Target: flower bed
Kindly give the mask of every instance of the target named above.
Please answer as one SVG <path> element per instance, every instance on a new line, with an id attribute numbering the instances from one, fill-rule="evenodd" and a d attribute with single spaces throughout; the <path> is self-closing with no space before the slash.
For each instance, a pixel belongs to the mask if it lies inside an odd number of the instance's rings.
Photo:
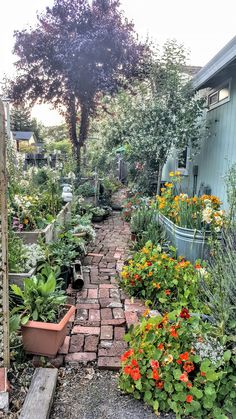
<path id="1" fill-rule="evenodd" d="M 121 283 L 124 289 L 132 296 L 137 296 L 149 301 L 152 306 L 159 309 L 163 312 L 172 308 L 177 308 L 182 306 L 189 307 L 193 310 L 199 310 L 199 303 L 197 299 L 199 275 L 198 274 L 198 269 L 189 262 L 180 257 L 176 259 L 170 256 L 166 253 L 162 251 L 161 246 L 153 246 L 152 242 L 147 242 L 145 247 L 135 254 L 123 268 L 121 275 L 123 279 Z"/>
<path id="2" fill-rule="evenodd" d="M 135 398 L 142 399 L 157 412 L 175 412 L 178 418 L 188 415 L 192 417 L 227 418 L 229 414 L 236 415 L 236 409 L 234 404 L 235 394 L 235 383 L 236 379 L 234 374 L 236 361 L 236 356 L 221 343 L 217 338 L 209 337 L 209 333 L 215 333 L 210 326 L 201 322 L 198 317 L 190 317 L 187 309 L 161 317 L 156 317 L 142 320 L 141 324 L 130 331 L 126 338 L 131 348 L 122 356 L 122 371 L 120 379 L 120 386 L 122 390 L 133 394 Z"/>
<path id="3" fill-rule="evenodd" d="M 46 243 L 48 243 L 56 238 L 58 230 L 60 226 L 64 225 L 65 221 L 69 219 L 70 215 L 71 204 L 69 201 L 61 210 L 53 221 L 49 224 L 43 229 L 38 229 L 31 231 L 17 231 L 16 234 L 23 239 L 25 243 L 36 243 L 40 237 L 44 239 Z"/>

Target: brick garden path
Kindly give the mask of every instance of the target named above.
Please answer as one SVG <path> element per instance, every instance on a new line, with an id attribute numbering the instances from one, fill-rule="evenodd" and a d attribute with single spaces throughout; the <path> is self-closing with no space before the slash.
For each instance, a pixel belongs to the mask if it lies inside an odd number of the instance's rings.
<path id="1" fill-rule="evenodd" d="M 102 223 L 95 225 L 97 235 L 95 243 L 91 246 L 83 264 L 84 280 L 85 283 L 83 289 L 79 292 L 72 291 L 72 295 L 69 299 L 71 303 L 75 303 L 77 308 L 75 316 L 71 324 L 70 336 L 67 336 L 63 346 L 60 350 L 60 354 L 64 355 L 65 363 L 74 364 L 82 362 L 96 361 L 99 368 L 108 369 L 118 369 L 120 366 L 120 357 L 128 345 L 124 342 L 123 337 L 128 327 L 132 324 L 138 323 L 139 316 L 145 309 L 142 303 L 138 301 L 131 302 L 119 288 L 117 278 L 122 268 L 125 259 L 128 253 L 128 245 L 130 237 L 129 225 L 121 219 L 120 213 L 114 212 L 111 216 Z"/>

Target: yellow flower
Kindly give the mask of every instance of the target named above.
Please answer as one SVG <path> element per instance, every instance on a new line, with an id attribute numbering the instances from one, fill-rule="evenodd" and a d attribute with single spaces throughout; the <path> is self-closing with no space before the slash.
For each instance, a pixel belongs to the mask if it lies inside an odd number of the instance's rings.
<path id="1" fill-rule="evenodd" d="M 29 221 L 26 217 L 23 222 L 23 224 L 27 224 L 26 225 L 30 222 Z"/>
<path id="2" fill-rule="evenodd" d="M 180 176 L 181 174 L 181 172 L 177 171 L 175 173 L 176 176 Z"/>
<path id="3" fill-rule="evenodd" d="M 143 314 L 144 317 L 147 317 L 150 312 L 150 309 L 146 309 L 144 313 Z"/>
<path id="4" fill-rule="evenodd" d="M 171 177 L 174 177 L 175 175 L 175 173 L 173 171 L 169 173 L 170 178 Z"/>
<path id="5" fill-rule="evenodd" d="M 165 183 L 165 186 L 168 188 L 172 188 L 173 187 L 173 183 L 167 183 L 169 182 Z M 164 187 L 163 189 L 165 189 Z"/>
<path id="6" fill-rule="evenodd" d="M 149 277 L 153 276 L 153 272 L 149 272 L 148 274 L 148 278 Z"/>

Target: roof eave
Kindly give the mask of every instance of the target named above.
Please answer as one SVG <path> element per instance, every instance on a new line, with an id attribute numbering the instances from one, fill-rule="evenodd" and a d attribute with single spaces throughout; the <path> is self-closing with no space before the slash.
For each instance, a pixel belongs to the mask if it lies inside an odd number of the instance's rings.
<path id="1" fill-rule="evenodd" d="M 207 87 L 207 82 L 228 65 L 235 59 L 236 55 L 236 36 L 227 44 L 196 74 L 192 80 L 192 85 L 195 90 L 198 90 L 204 87 Z"/>

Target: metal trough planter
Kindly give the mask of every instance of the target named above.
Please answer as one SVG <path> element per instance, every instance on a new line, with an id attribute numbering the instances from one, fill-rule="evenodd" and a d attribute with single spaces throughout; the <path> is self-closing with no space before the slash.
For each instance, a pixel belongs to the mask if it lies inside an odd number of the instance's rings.
<path id="1" fill-rule="evenodd" d="M 23 284 L 23 280 L 26 278 L 31 278 L 36 272 L 36 267 L 33 267 L 29 272 L 23 273 L 11 273 L 11 271 L 8 275 L 10 285 L 11 284 L 15 284 L 22 288 Z"/>
<path id="2" fill-rule="evenodd" d="M 176 225 L 169 219 L 163 215 L 159 213 L 158 216 L 158 222 L 163 226 L 168 237 L 177 251 L 177 256 L 181 255 L 191 262 L 195 262 L 198 258 L 202 260 L 207 258 L 208 248 L 208 240 L 211 236 L 211 232 L 202 232 L 198 230 L 183 228 Z"/>
<path id="3" fill-rule="evenodd" d="M 16 234 L 27 244 L 37 243 L 37 242 L 39 238 L 43 238 L 44 239 L 46 243 L 48 243 L 55 239 L 57 236 L 60 226 L 64 225 L 67 220 L 69 220 L 70 216 L 71 206 L 71 202 L 68 202 L 57 215 L 55 220 L 44 228 L 45 229 L 40 229 L 32 231 L 27 231 L 17 232 Z"/>

